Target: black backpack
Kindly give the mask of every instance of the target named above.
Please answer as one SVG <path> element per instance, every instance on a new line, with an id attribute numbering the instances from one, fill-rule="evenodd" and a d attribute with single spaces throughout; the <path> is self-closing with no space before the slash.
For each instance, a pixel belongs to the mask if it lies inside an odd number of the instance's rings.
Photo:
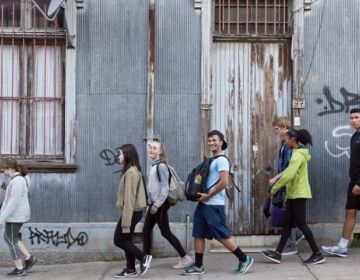
<path id="1" fill-rule="evenodd" d="M 198 193 L 208 193 L 212 187 L 214 187 L 218 182 L 218 181 L 208 188 L 206 186 L 209 170 L 210 165 L 213 160 L 221 156 L 225 157 L 230 163 L 228 158 L 224 155 L 220 155 L 206 159 L 200 164 L 196 166 L 188 176 L 187 181 L 185 185 L 185 193 L 186 199 L 192 201 L 196 201 L 199 197 Z M 229 172 L 230 180 L 230 184 L 234 186 L 240 193 L 240 190 L 234 182 L 233 178 L 233 174 Z M 229 194 L 226 192 L 227 196 Z"/>

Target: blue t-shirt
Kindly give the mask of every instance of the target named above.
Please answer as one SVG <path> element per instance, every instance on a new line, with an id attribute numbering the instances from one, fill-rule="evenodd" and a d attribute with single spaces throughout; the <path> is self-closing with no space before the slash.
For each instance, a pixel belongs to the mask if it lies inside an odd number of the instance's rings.
<path id="1" fill-rule="evenodd" d="M 208 189 L 217 182 L 220 178 L 219 172 L 224 171 L 225 171 L 229 172 L 230 166 L 228 159 L 222 156 L 220 156 L 212 161 L 209 168 L 209 172 L 207 180 L 207 187 Z M 225 189 L 215 195 L 207 201 L 202 203 L 209 205 L 225 205 L 225 198 L 226 194 Z"/>

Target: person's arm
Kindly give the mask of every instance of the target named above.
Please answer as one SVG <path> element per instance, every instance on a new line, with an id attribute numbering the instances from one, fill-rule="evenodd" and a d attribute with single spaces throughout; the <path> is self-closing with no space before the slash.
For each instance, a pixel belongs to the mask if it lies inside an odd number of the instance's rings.
<path id="1" fill-rule="evenodd" d="M 222 191 L 228 184 L 229 172 L 227 171 L 222 171 L 218 173 L 220 178 L 219 181 L 215 186 L 211 188 L 210 192 L 208 194 L 202 193 L 197 193 L 201 196 L 198 199 L 198 201 L 206 201 Z"/>
<path id="2" fill-rule="evenodd" d="M 132 217 L 133 215 L 136 197 L 136 191 L 139 177 L 133 172 L 127 172 L 125 173 L 124 194 L 124 203 L 122 215 L 122 220 L 121 225 L 123 234 L 124 233 L 130 233 L 130 229 Z"/>
<path id="3" fill-rule="evenodd" d="M 0 224 L 1 224 L 5 223 L 7 219 L 14 211 L 20 202 L 22 194 L 25 188 L 27 188 L 26 185 L 25 180 L 23 180 L 19 177 L 15 179 L 13 179 L 12 185 L 9 184 L 6 195 L 10 195 L 8 201 L 7 199 L 6 207 L 1 211 L 0 218 Z"/>
<path id="4" fill-rule="evenodd" d="M 273 186 L 270 193 L 274 194 L 276 193 L 290 181 L 295 177 L 296 173 L 301 165 L 302 164 L 302 160 L 301 155 L 294 155 L 293 153 L 293 155 L 288 166 L 281 174 L 281 176 Z"/>
<path id="5" fill-rule="evenodd" d="M 158 194 L 156 198 L 154 198 L 155 200 L 150 210 L 152 214 L 155 214 L 157 211 L 164 203 L 167 198 L 169 191 L 169 171 L 166 165 L 162 163 L 160 163 L 158 167 L 159 169 L 160 180 L 159 185 L 159 190 Z"/>
<path id="6" fill-rule="evenodd" d="M 275 184 L 277 180 L 281 177 L 282 173 L 283 172 L 279 173 L 269 180 L 268 184 L 270 185 L 268 186 L 271 186 Z"/>

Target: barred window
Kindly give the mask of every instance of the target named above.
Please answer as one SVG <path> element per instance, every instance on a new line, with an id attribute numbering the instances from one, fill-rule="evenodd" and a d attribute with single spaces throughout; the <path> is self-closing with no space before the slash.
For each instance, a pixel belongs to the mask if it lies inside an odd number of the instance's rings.
<path id="1" fill-rule="evenodd" d="M 49 159 L 64 160 L 64 156 L 65 82 L 65 51 L 66 35 L 63 22 L 63 12 L 59 13 L 53 22 L 48 21 L 34 6 L 30 0 L 0 0 L 0 137 L 0 151 L 1 157 L 9 156 L 21 159 L 44 160 Z M 38 4 L 43 6 L 45 11 L 50 0 L 35 0 Z"/>
<path id="2" fill-rule="evenodd" d="M 287 35 L 291 33 L 291 29 L 289 23 L 289 13 L 288 0 L 215 0 L 215 27 L 214 29 L 215 35 L 250 35 L 254 36 L 269 35 Z"/>

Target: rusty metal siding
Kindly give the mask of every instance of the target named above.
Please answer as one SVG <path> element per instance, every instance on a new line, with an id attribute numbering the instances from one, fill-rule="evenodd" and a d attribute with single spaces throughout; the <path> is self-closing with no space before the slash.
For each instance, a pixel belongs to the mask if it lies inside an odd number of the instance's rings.
<path id="1" fill-rule="evenodd" d="M 200 63 L 201 55 L 200 51 L 201 37 L 200 15 L 195 12 L 193 0 L 160 0 L 156 1 L 155 60 L 154 133 L 160 136 L 166 147 L 170 162 L 176 169 L 180 177 L 184 180 L 196 163 L 200 161 L 200 94 L 201 90 Z M 170 221 L 184 222 L 186 213 L 192 214 L 195 203 L 183 202 L 170 210 Z"/>
<path id="2" fill-rule="evenodd" d="M 213 100 L 212 127 L 220 130 L 226 133 L 226 137 L 229 143 L 227 154 L 233 164 L 236 180 L 243 189 L 242 193 L 233 192 L 228 204 L 228 221 L 234 233 L 239 234 L 254 233 L 258 234 L 267 232 L 266 222 L 263 217 L 262 208 L 267 193 L 267 181 L 274 172 L 274 168 L 277 151 L 277 141 L 273 132 L 272 123 L 275 116 L 284 115 L 289 115 L 289 104 L 291 96 L 291 74 L 290 67 L 291 61 L 289 57 L 290 52 L 288 43 L 241 43 L 233 42 L 225 43 L 214 43 L 213 54 Z M 254 153 L 253 148 L 255 144 L 258 148 L 258 152 Z"/>
<path id="3" fill-rule="evenodd" d="M 310 131 L 313 137 L 313 146 L 311 150 L 312 158 L 310 164 L 310 182 L 312 187 L 313 197 L 309 204 L 308 211 L 308 221 L 313 223 L 322 222 L 343 223 L 347 189 L 349 178 L 348 174 L 350 138 L 353 132 L 349 122 L 349 111 L 353 108 L 360 108 L 360 60 L 358 53 L 360 46 L 360 2 L 355 0 L 345 1 L 333 0 L 331 1 L 318 1 L 311 6 L 311 10 L 305 13 L 304 39 L 305 43 L 304 70 L 304 78 L 309 72 L 304 89 L 305 102 L 306 106 L 302 116 L 302 126 Z"/>

